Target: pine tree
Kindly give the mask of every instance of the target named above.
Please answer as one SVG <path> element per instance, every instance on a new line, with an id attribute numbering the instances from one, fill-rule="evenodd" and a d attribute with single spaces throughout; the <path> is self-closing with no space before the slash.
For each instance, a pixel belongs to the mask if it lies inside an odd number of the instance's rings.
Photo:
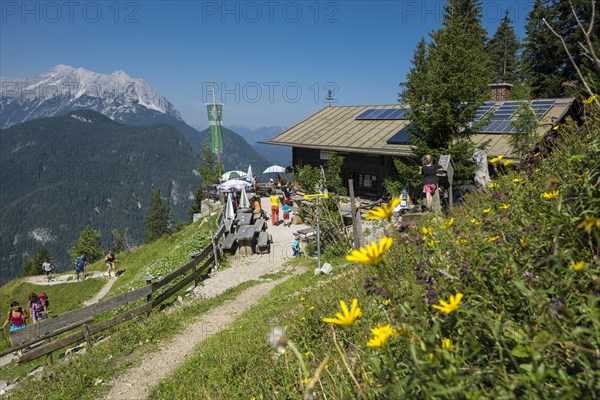
<path id="1" fill-rule="evenodd" d="M 448 0 L 443 21 L 443 27 L 431 34 L 431 42 L 424 52 L 424 42 L 420 42 L 413 60 L 413 67 L 407 77 L 407 82 L 402 85 L 404 89 L 400 98 L 411 106 L 410 117 L 414 132 L 419 132 L 429 148 L 446 148 L 454 139 L 470 136 L 473 132 L 471 124 L 478 105 L 489 98 L 489 85 L 491 81 L 488 56 L 485 50 L 486 34 L 481 25 L 481 3 L 477 0 Z"/>
<path id="2" fill-rule="evenodd" d="M 129 250 L 131 246 L 128 234 L 128 228 L 126 227 L 121 234 L 117 229 L 113 229 L 112 232 L 114 240 L 112 246 L 112 250 L 117 253 Z"/>
<path id="3" fill-rule="evenodd" d="M 43 262 L 50 260 L 48 248 L 43 244 L 39 243 L 36 247 L 35 252 L 33 256 L 27 256 L 24 262 L 22 267 L 23 271 L 23 275 L 27 276 L 31 276 L 38 275 L 42 273 L 41 267 Z"/>
<path id="4" fill-rule="evenodd" d="M 154 193 L 152 198 L 148 215 L 145 221 L 146 228 L 145 237 L 145 241 L 148 243 L 170 233 L 170 211 L 168 205 L 160 198 L 160 189 L 157 188 Z"/>
<path id="5" fill-rule="evenodd" d="M 101 233 L 94 230 L 88 224 L 80 234 L 78 240 L 73 245 L 71 251 L 71 258 L 73 260 L 80 255 L 84 255 L 86 262 L 93 262 L 97 260 L 102 256 L 104 252 L 100 241 Z"/>
<path id="6" fill-rule="evenodd" d="M 493 81 L 498 83 L 503 82 L 514 84 L 518 83 L 519 59 L 519 51 L 521 46 L 510 20 L 508 10 L 506 10 L 505 15 L 494 36 L 490 39 L 486 45 L 486 50 L 490 58 L 490 66 L 492 70 L 493 77 Z"/>
<path id="7" fill-rule="evenodd" d="M 534 97 L 562 97 L 572 95 L 579 81 L 575 68 L 568 60 L 559 39 L 553 35 L 544 23 L 543 18 L 563 37 L 575 62 L 580 68 L 590 84 L 598 90 L 600 83 L 600 73 L 585 55 L 580 43 L 582 43 L 582 34 L 572 13 L 569 1 L 536 0 L 533 8 L 529 15 L 526 30 L 525 46 L 523 55 L 528 74 L 528 83 L 531 87 Z M 577 14 L 585 27 L 589 23 L 586 19 L 591 17 L 591 2 L 580 0 L 572 0 Z M 597 43 L 600 36 L 600 24 L 596 23 L 592 36 L 592 41 Z"/>

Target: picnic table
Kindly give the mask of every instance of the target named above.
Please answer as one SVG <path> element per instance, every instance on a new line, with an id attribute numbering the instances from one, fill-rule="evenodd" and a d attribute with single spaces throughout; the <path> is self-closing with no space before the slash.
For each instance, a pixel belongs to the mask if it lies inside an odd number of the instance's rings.
<path id="1" fill-rule="evenodd" d="M 235 222 L 238 227 L 239 226 L 250 225 L 252 221 L 252 212 L 238 212 L 237 217 L 236 215 Z"/>
<path id="2" fill-rule="evenodd" d="M 252 246 L 255 233 L 255 225 L 241 225 L 236 233 L 236 237 L 238 242 L 238 251 L 239 255 L 244 256 L 248 256 L 253 254 Z"/>

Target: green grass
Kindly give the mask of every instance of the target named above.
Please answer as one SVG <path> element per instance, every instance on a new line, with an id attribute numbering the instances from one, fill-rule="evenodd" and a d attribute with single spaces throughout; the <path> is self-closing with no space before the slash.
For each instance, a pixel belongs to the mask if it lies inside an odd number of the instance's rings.
<path id="1" fill-rule="evenodd" d="M 61 400 L 68 399 L 96 399 L 106 391 L 108 387 L 93 385 L 99 379 L 107 381 L 115 377 L 125 369 L 139 364 L 146 352 L 157 350 L 159 344 L 181 331 L 204 313 L 228 300 L 233 299 L 244 290 L 260 282 L 250 281 L 233 288 L 214 298 L 181 305 L 170 304 L 174 307 L 167 312 L 154 312 L 148 317 L 142 317 L 134 321 L 117 326 L 110 334 L 109 338 L 94 346 L 84 354 L 69 357 L 69 363 L 57 362 L 41 373 L 39 379 L 28 379 L 11 392 L 10 398 L 19 399 L 30 399 L 33 392 L 40 398 Z M 0 380 L 14 375 L 4 375 L 4 367 L 0 372 Z M 28 364 L 27 372 L 32 368 L 33 364 Z"/>

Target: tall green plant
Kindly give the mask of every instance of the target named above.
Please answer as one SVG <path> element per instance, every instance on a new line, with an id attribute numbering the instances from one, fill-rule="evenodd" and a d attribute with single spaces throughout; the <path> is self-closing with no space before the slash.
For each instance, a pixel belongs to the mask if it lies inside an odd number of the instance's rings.
<path id="1" fill-rule="evenodd" d="M 149 212 L 145 222 L 146 227 L 145 238 L 147 243 L 151 242 L 161 237 L 170 233 L 170 226 L 171 214 L 168 205 L 160 198 L 160 188 L 157 188 L 154 192 L 151 202 Z"/>
<path id="2" fill-rule="evenodd" d="M 37 244 L 35 252 L 32 256 L 27 256 L 24 262 L 22 267 L 23 275 L 27 276 L 31 276 L 38 275 L 42 272 L 41 266 L 43 262 L 50 260 L 48 247 L 41 243 Z"/>
<path id="3" fill-rule="evenodd" d="M 84 255 L 87 262 L 92 262 L 100 258 L 104 252 L 100 241 L 101 233 L 92 229 L 92 227 L 87 225 L 80 234 L 78 240 L 73 245 L 71 251 L 71 258 L 73 260 L 80 255 Z"/>

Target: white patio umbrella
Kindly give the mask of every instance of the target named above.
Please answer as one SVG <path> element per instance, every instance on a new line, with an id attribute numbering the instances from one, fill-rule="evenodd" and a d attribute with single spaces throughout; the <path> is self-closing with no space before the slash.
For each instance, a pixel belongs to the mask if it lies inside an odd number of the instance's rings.
<path id="1" fill-rule="evenodd" d="M 228 220 L 232 220 L 235 218 L 235 214 L 233 208 L 232 198 L 232 194 L 230 192 L 227 196 L 227 201 L 225 211 L 225 219 Z"/>
<path id="2" fill-rule="evenodd" d="M 224 173 L 220 178 L 221 182 L 230 181 L 228 180 L 237 179 L 246 178 L 246 173 L 242 171 L 236 170 L 232 170 L 234 171 L 229 171 Z"/>
<path id="3" fill-rule="evenodd" d="M 230 192 L 239 191 L 252 185 L 251 184 L 251 183 L 244 180 L 234 179 L 225 182 L 217 186 L 217 190 L 220 192 Z"/>
<path id="4" fill-rule="evenodd" d="M 264 170 L 263 173 L 263 174 L 274 173 L 285 173 L 286 171 L 287 170 L 283 167 L 277 165 L 273 165 Z"/>
<path id="5" fill-rule="evenodd" d="M 250 204 L 245 188 L 242 188 L 240 198 L 240 202 L 239 207 L 242 209 L 246 209 L 250 208 Z"/>
<path id="6" fill-rule="evenodd" d="M 247 181 L 252 182 L 253 174 L 251 165 L 250 163 L 248 169 L 247 173 L 246 178 Z"/>

